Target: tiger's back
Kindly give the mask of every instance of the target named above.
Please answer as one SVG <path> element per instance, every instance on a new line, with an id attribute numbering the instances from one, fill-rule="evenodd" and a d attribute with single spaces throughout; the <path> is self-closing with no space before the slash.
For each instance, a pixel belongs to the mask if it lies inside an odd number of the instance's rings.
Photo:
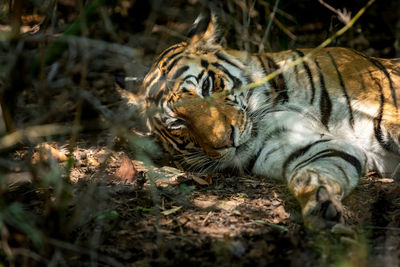
<path id="1" fill-rule="evenodd" d="M 306 49 L 251 55 L 246 52 L 224 48 L 216 42 L 218 33 L 213 16 L 207 16 L 195 24 L 195 30 L 188 41 L 172 46 L 163 52 L 146 77 L 144 83 L 148 107 L 156 106 L 158 111 L 149 118 L 149 126 L 162 142 L 165 148 L 180 156 L 189 168 L 202 171 L 222 171 L 226 169 L 235 169 L 285 181 L 300 203 L 305 223 L 311 227 L 319 225 L 331 226 L 343 220 L 341 201 L 357 184 L 359 179 L 366 171 L 377 170 L 383 174 L 393 172 L 400 160 L 400 115 L 398 107 L 400 103 L 400 65 L 398 59 L 385 59 L 371 58 L 353 50 L 342 48 L 326 48 L 313 53 L 312 57 L 291 68 L 285 67 L 313 50 Z M 284 70 L 268 82 L 258 84 L 264 77 L 278 69 Z M 240 89 L 255 83 L 255 88 L 247 90 Z"/>
<path id="2" fill-rule="evenodd" d="M 358 144 L 366 151 L 371 153 L 371 157 L 380 162 L 369 168 L 378 170 L 385 175 L 390 175 L 398 163 L 400 129 L 400 114 L 399 110 L 400 92 L 400 59 L 389 59 L 371 58 L 351 49 L 334 47 L 323 49 L 315 54 L 311 59 L 284 73 L 287 84 L 288 94 L 292 99 L 291 104 L 295 103 L 305 109 L 309 109 L 311 113 L 319 115 L 320 121 L 329 132 L 339 138 L 350 140 Z M 297 50 L 266 54 L 280 67 L 284 67 L 304 54 L 310 53 L 312 49 Z M 386 164 L 392 160 L 392 164 Z"/>

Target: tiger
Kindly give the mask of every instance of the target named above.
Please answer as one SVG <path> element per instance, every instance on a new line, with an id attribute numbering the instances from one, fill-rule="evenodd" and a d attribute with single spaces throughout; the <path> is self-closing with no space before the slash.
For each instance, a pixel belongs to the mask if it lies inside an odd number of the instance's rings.
<path id="1" fill-rule="evenodd" d="M 247 173 L 281 181 L 286 184 L 300 205 L 304 226 L 312 229 L 331 228 L 338 224 L 345 225 L 343 200 L 356 186 L 363 175 L 372 170 L 383 176 L 393 174 L 400 161 L 400 59 L 387 59 L 371 57 L 350 48 L 328 47 L 320 49 L 307 58 L 313 49 L 295 49 L 277 52 L 251 53 L 221 46 L 222 31 L 215 15 L 211 13 L 199 17 L 194 23 L 185 41 L 171 46 L 160 54 L 143 80 L 146 108 L 152 110 L 147 119 L 147 125 L 166 150 L 182 160 L 188 170 L 203 172 L 228 172 Z M 256 83 L 276 70 L 283 70 L 267 82 Z M 302 57 L 306 60 L 290 68 L 284 68 Z M 242 89 L 255 83 L 254 88 Z"/>

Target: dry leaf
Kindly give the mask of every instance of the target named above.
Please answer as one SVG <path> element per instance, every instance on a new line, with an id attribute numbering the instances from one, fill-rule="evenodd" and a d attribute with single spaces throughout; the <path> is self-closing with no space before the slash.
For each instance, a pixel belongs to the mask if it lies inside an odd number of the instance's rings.
<path id="1" fill-rule="evenodd" d="M 199 184 L 202 185 L 209 185 L 209 183 L 205 180 L 201 178 L 194 176 L 193 175 L 193 180 Z"/>
<path id="2" fill-rule="evenodd" d="M 41 145 L 36 146 L 37 151 L 32 155 L 32 163 L 37 164 L 35 163 L 42 162 L 49 162 L 50 156 L 60 162 L 67 161 L 68 157 L 61 151 L 53 147 L 46 143 L 39 144 Z"/>
<path id="3" fill-rule="evenodd" d="M 212 175 L 210 174 L 206 174 L 204 179 L 208 184 L 209 185 L 213 184 L 212 183 Z"/>
<path id="4" fill-rule="evenodd" d="M 94 156 L 88 156 L 86 160 L 87 164 L 87 165 L 92 166 L 98 166 L 101 164 L 92 157 Z"/>
<path id="5" fill-rule="evenodd" d="M 279 221 L 287 219 L 291 216 L 290 215 L 284 208 L 283 205 L 281 205 L 277 207 L 270 212 L 270 215 L 277 216 L 274 219 L 274 221 L 281 222 Z"/>
<path id="6" fill-rule="evenodd" d="M 114 175 L 114 178 L 118 180 L 132 180 L 135 176 L 137 173 L 137 171 L 132 162 L 132 160 L 127 157 L 124 157 L 119 168 Z"/>
<path id="7" fill-rule="evenodd" d="M 176 207 L 175 207 L 171 209 L 165 210 L 161 212 L 163 215 L 168 215 L 172 214 L 176 212 L 182 208 L 182 206 L 178 206 Z"/>

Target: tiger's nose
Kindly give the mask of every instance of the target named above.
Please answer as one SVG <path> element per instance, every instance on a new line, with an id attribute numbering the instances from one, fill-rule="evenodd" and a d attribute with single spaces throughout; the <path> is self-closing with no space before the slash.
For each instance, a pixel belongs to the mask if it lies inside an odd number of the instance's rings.
<path id="1" fill-rule="evenodd" d="M 221 144 L 219 148 L 224 148 L 232 146 L 234 144 L 233 139 L 233 126 L 231 126 L 231 128 L 226 132 L 224 141 Z"/>

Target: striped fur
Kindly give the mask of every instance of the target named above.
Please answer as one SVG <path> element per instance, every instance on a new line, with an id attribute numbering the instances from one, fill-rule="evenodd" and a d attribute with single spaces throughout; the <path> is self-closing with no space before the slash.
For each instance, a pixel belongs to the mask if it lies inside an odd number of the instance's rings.
<path id="1" fill-rule="evenodd" d="M 357 185 L 359 178 L 368 171 L 375 170 L 384 175 L 391 175 L 400 161 L 400 59 L 371 58 L 351 49 L 339 48 L 326 48 L 318 52 L 310 59 L 284 72 L 268 82 L 251 90 L 234 90 L 251 83 L 309 53 L 311 49 L 306 49 L 251 55 L 246 52 L 233 50 L 222 47 L 216 43 L 218 32 L 211 15 L 207 29 L 196 33 L 190 40 L 170 47 L 162 53 L 146 77 L 144 83 L 148 107 L 157 107 L 157 112 L 149 118 L 149 126 L 168 150 L 180 157 L 186 165 L 193 170 L 207 172 L 231 169 L 286 181 L 290 189 L 301 205 L 305 222 L 309 227 L 329 226 L 342 221 L 342 211 L 341 200 Z"/>

